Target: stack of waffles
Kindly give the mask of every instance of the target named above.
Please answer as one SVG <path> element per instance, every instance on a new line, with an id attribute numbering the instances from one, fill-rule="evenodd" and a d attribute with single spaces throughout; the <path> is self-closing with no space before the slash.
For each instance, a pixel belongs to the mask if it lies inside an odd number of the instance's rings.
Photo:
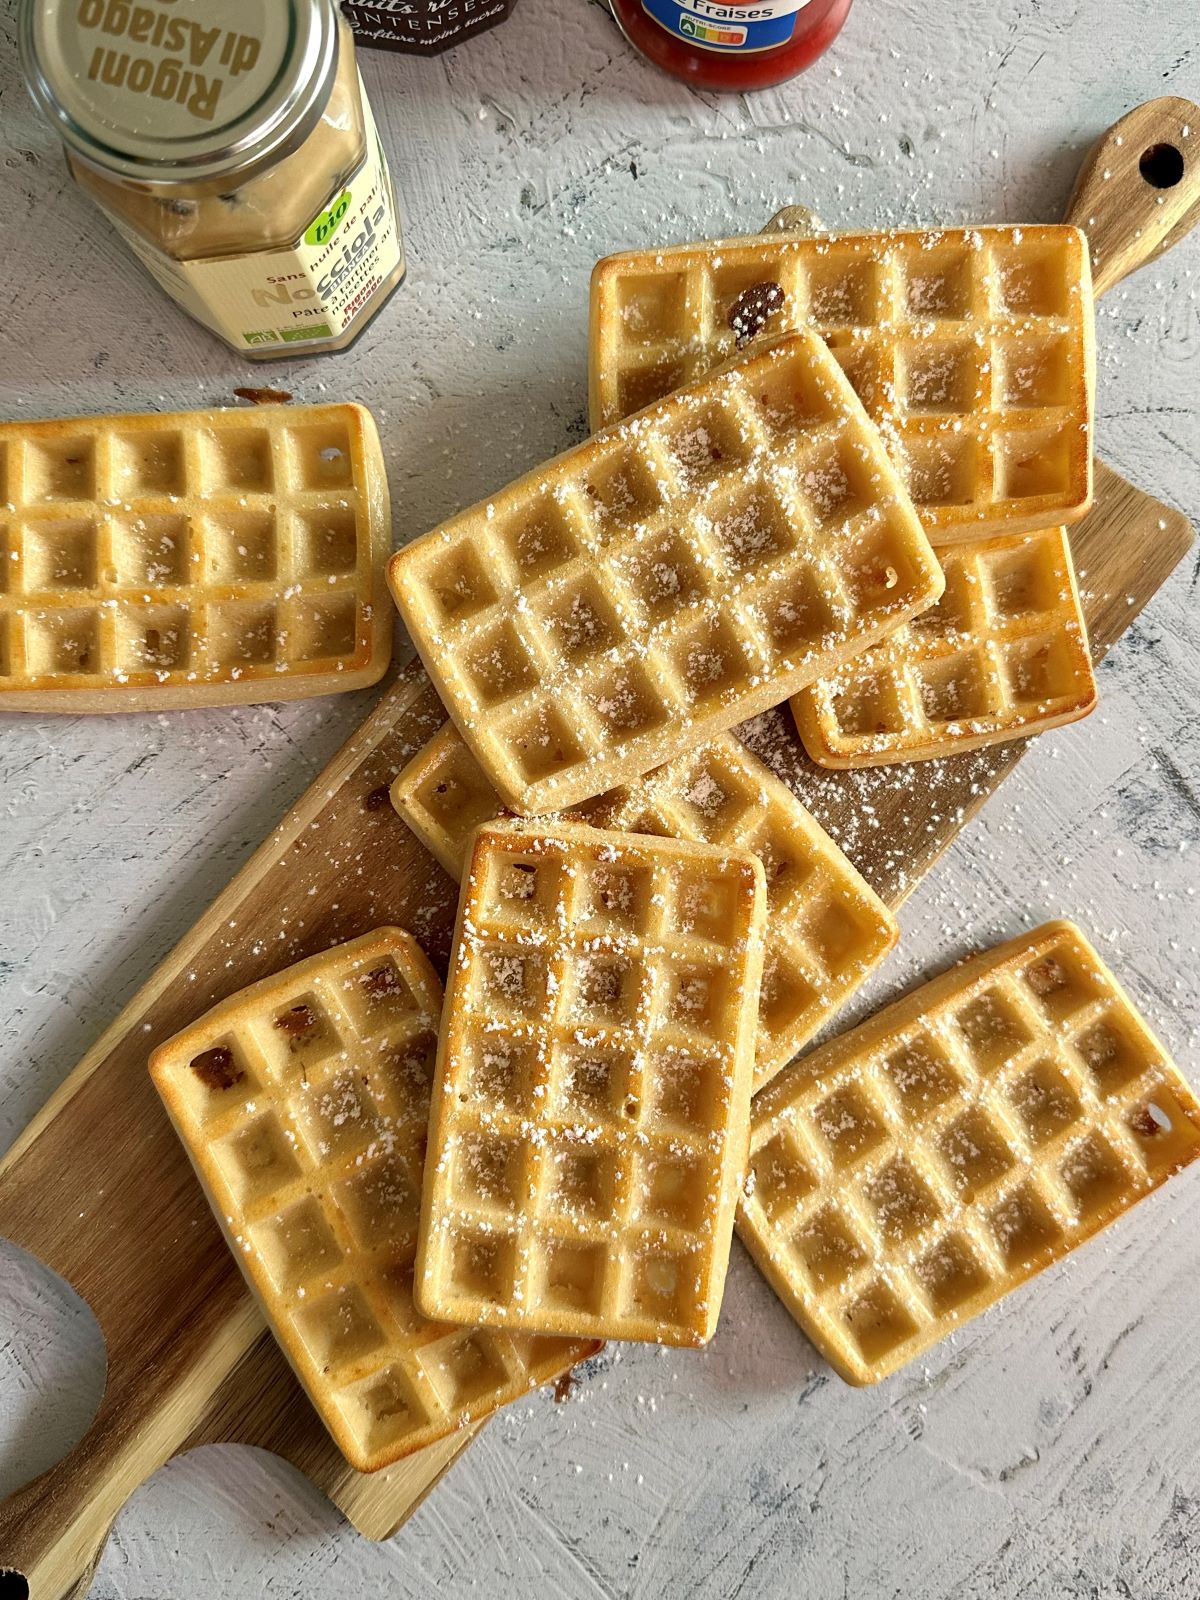
<path id="1" fill-rule="evenodd" d="M 1067 532 L 1091 498 L 1092 299 L 1085 242 L 1069 227 L 819 238 L 788 234 L 616 256 L 598 265 L 592 291 L 592 437 L 415 541 L 387 564 L 392 594 L 449 717 L 392 783 L 393 806 L 462 888 L 445 990 L 408 933 L 379 928 L 232 996 L 154 1053 L 152 1073 L 224 1230 L 288 1357 L 348 1460 L 369 1471 L 484 1415 L 616 1339 L 701 1346 L 716 1330 L 734 1228 L 800 1325 L 849 1382 L 875 1382 L 1087 1238 L 1200 1153 L 1200 1107 L 1131 1001 L 1076 926 L 1055 922 L 949 971 L 850 1032 L 801 1055 L 896 942 L 895 916 L 792 793 L 731 730 L 787 700 L 812 759 L 831 768 L 927 760 L 1062 724 L 1089 711 L 1096 693 Z"/>
<path id="2" fill-rule="evenodd" d="M 590 345 L 592 423 L 602 426 L 728 360 L 756 340 L 803 325 L 820 333 L 875 424 L 946 573 L 946 593 L 885 644 L 810 680 L 792 702 L 803 744 L 818 765 L 841 767 L 935 758 L 1044 730 L 1087 715 L 1096 702 L 1095 684 L 1066 531 L 1091 505 L 1091 401 L 1094 382 L 1093 316 L 1087 243 L 1077 228 L 1046 225 L 829 237 L 771 231 L 763 236 L 615 255 L 597 264 L 592 283 Z"/>

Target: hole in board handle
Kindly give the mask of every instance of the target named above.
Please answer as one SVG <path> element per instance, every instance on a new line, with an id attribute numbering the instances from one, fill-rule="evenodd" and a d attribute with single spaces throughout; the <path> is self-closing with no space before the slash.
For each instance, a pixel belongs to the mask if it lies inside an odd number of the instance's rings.
<path id="1" fill-rule="evenodd" d="M 12 1569 L 0 1569 L 0 1600 L 29 1600 L 30 1590 L 26 1578 L 18 1572 Z"/>
<path id="2" fill-rule="evenodd" d="M 1185 163 L 1182 151 L 1172 144 L 1160 142 L 1146 148 L 1139 158 L 1139 169 L 1144 179 L 1156 189 L 1167 189 L 1176 186 L 1184 177 Z"/>

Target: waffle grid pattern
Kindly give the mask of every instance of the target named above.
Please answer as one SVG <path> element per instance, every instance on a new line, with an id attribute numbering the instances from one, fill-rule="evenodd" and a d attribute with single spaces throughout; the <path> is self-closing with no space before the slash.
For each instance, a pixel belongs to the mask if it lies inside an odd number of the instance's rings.
<path id="1" fill-rule="evenodd" d="M 263 1305 L 276 1336 L 347 1461 L 361 1471 L 375 1471 L 548 1380 L 598 1348 L 592 1344 L 433 1324 L 416 1312 L 411 1294 L 430 1089 L 442 988 L 418 946 L 401 930 L 382 929 L 294 966 L 225 1002 L 154 1053 L 150 1069 L 240 1264 Z"/>
<path id="2" fill-rule="evenodd" d="M 1096 704 L 1096 682 L 1065 528 L 1048 528 L 1039 532 L 939 548 L 947 586 L 940 601 L 830 676 L 802 690 L 791 704 L 807 753 L 822 766 L 843 767 L 928 759 L 1032 734 L 1084 717 Z"/>
<path id="3" fill-rule="evenodd" d="M 547 814 L 611 789 L 790 694 L 928 604 L 941 592 L 941 571 L 872 429 L 821 342 L 806 333 L 790 337 L 568 453 L 394 555 L 389 577 L 404 620 L 447 707 L 505 804 L 521 814 Z"/>
<path id="4" fill-rule="evenodd" d="M 767 895 L 764 966 L 756 1042 L 755 1089 L 760 1088 L 825 1025 L 894 946 L 899 930 L 893 915 L 793 793 L 731 735 L 719 735 L 714 741 L 617 791 L 588 802 L 570 814 L 575 820 L 618 830 L 686 840 L 755 853 L 763 864 Z M 460 877 L 475 828 L 503 813 L 499 800 L 453 724 L 447 723 L 396 778 L 390 794 L 397 811 L 454 877 Z"/>
<path id="5" fill-rule="evenodd" d="M 749 1169 L 738 1220 L 739 1234 L 808 1336 L 848 1382 L 869 1384 L 883 1378 L 1033 1274 L 1061 1258 L 1200 1153 L 1200 1106 L 1122 990 L 1076 927 L 1060 921 L 973 959 L 799 1062 L 754 1102 Z"/>
<path id="6" fill-rule="evenodd" d="M 723 1290 L 737 1186 L 744 1164 L 764 900 L 758 861 L 704 847 L 561 824 L 551 831 L 500 823 L 479 830 L 464 891 L 439 1053 L 417 1268 L 417 1302 L 430 1314 L 455 1320 L 681 1345 L 703 1344 L 715 1329 Z"/>
<path id="7" fill-rule="evenodd" d="M 379 676 L 386 665 L 390 637 L 380 567 L 390 541 L 386 482 L 373 421 L 356 405 L 329 405 L 0 424 L 0 705 L 19 710 L 64 695 L 71 708 L 88 710 L 87 697 L 108 696 L 101 709 L 212 703 L 214 698 L 267 699 L 355 687 Z"/>
<path id="8" fill-rule="evenodd" d="M 1075 520 L 1090 504 L 1094 339 L 1089 254 L 1079 231 L 1061 224 L 803 238 L 781 234 L 622 254 L 599 262 L 593 278 L 590 347 L 593 427 L 605 426 L 729 359 L 736 348 L 735 305 L 753 284 L 777 284 L 784 293 L 781 310 L 765 319 L 768 334 L 807 324 L 825 337 L 883 436 L 926 528 L 935 542 Z"/>

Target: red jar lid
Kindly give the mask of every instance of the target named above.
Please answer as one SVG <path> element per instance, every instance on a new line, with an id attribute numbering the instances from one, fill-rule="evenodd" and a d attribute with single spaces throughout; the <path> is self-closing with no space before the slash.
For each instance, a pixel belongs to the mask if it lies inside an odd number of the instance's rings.
<path id="1" fill-rule="evenodd" d="M 408 53 L 432 55 L 445 50 L 504 21 L 510 14 L 518 0 L 342 0 L 342 9 L 361 44 Z"/>

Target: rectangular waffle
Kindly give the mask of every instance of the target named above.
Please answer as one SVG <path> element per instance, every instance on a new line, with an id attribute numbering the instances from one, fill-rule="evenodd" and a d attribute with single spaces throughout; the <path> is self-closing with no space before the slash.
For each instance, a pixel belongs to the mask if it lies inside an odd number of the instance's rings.
<path id="1" fill-rule="evenodd" d="M 382 928 L 295 965 L 234 995 L 153 1052 L 150 1071 L 232 1249 L 282 1348 L 346 1460 L 360 1472 L 375 1471 L 549 1380 L 597 1349 L 596 1344 L 433 1324 L 413 1305 L 412 1274 L 441 984 L 414 940 L 399 929 Z"/>
<path id="2" fill-rule="evenodd" d="M 756 1090 L 786 1064 L 839 1009 L 893 947 L 900 931 L 893 915 L 793 793 L 732 735 L 726 734 L 625 787 L 574 808 L 569 818 L 603 827 L 751 851 L 763 862 L 767 892 L 764 971 L 759 1001 L 754 1084 Z M 453 877 L 460 878 L 475 828 L 503 814 L 502 804 L 452 723 L 446 723 L 396 778 L 390 791 L 394 807 Z"/>
<path id="3" fill-rule="evenodd" d="M 712 1337 L 722 1297 L 738 1183 L 744 1167 L 765 900 L 762 866 L 753 856 L 685 842 L 607 832 L 576 824 L 499 823 L 478 830 L 462 892 L 435 1078 L 416 1271 L 416 1302 L 430 1316 L 548 1333 L 698 1345 Z"/>
<path id="4" fill-rule="evenodd" d="M 390 563 L 389 578 L 404 620 L 438 691 L 493 786 L 513 811 L 538 814 L 561 810 L 631 779 L 794 692 L 938 598 L 943 582 L 939 566 L 871 425 L 821 340 L 795 333 L 553 460 L 399 552 Z"/>
<path id="5" fill-rule="evenodd" d="M 603 427 L 722 363 L 761 328 L 770 334 L 808 325 L 824 336 L 876 423 L 933 543 L 1075 521 L 1091 504 L 1094 320 L 1088 247 L 1080 230 L 1063 225 L 888 232 L 813 238 L 782 233 L 618 254 L 599 262 L 592 278 L 590 334 L 591 421 Z"/>
<path id="6" fill-rule="evenodd" d="M 353 403 L 98 417 L 0 424 L 0 710 L 90 713 L 276 701 L 351 690 L 379 680 L 390 658 L 392 627 L 382 568 L 391 543 L 388 487 L 375 423 L 367 410 Z"/>
<path id="7" fill-rule="evenodd" d="M 738 1233 L 805 1333 L 847 1382 L 872 1383 L 890 1374 L 1028 1278 L 1064 1256 L 1200 1154 L 1200 1105 L 1101 958 L 1072 923 L 1054 921 L 955 968 L 799 1062 L 773 1082 L 754 1102 L 749 1169 L 739 1210 Z"/>
<path id="8" fill-rule="evenodd" d="M 947 586 L 939 602 L 792 699 L 792 708 L 807 754 L 822 767 L 842 768 L 931 759 L 1043 731 L 1083 718 L 1096 705 L 1096 683 L 1066 529 L 1049 529 L 938 548 Z"/>

